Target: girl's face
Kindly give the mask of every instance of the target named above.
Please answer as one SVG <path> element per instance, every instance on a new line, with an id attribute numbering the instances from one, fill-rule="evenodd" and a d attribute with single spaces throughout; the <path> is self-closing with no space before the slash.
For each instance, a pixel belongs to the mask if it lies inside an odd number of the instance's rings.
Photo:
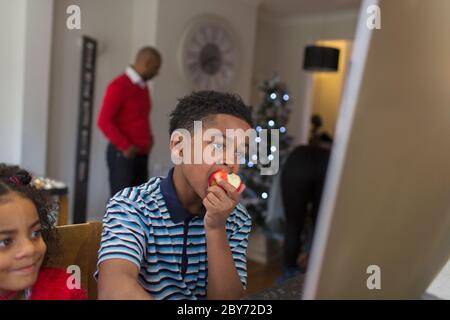
<path id="1" fill-rule="evenodd" d="M 0 293 L 8 291 L 19 291 L 31 287 L 35 283 L 46 252 L 46 245 L 41 234 L 41 226 L 36 208 L 31 200 L 22 197 L 14 193 L 12 193 L 0 199 Z"/>

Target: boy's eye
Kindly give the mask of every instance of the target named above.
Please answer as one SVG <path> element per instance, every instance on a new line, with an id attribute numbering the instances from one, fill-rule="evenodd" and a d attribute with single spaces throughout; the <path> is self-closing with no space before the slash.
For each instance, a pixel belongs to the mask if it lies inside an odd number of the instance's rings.
<path id="1" fill-rule="evenodd" d="M 42 234 L 41 230 L 36 230 L 38 231 L 33 231 L 31 234 L 31 238 L 34 239 L 40 238 L 41 234 Z"/>
<path id="2" fill-rule="evenodd" d="M 214 148 L 220 150 L 224 149 L 223 148 L 223 144 L 219 143 L 213 143 Z"/>
<path id="3" fill-rule="evenodd" d="M 3 248 L 7 247 L 8 246 L 12 243 L 12 240 L 10 239 L 3 239 L 5 240 L 0 240 L 0 249 Z"/>

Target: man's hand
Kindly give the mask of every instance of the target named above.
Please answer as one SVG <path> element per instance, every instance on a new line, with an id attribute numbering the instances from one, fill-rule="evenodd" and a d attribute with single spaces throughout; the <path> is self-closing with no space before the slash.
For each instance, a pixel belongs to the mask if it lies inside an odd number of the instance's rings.
<path id="1" fill-rule="evenodd" d="M 138 149 L 135 145 L 131 145 L 127 150 L 123 151 L 123 154 L 125 158 L 130 159 L 135 157 L 138 151 Z"/>
<path id="2" fill-rule="evenodd" d="M 205 223 L 205 228 L 207 231 L 220 229 L 225 227 L 227 219 L 238 203 L 239 198 L 245 187 L 245 185 L 238 193 L 232 185 L 225 181 L 219 181 L 217 185 L 212 186 L 207 189 L 207 196 L 203 200 L 203 204 L 206 208 Z"/>

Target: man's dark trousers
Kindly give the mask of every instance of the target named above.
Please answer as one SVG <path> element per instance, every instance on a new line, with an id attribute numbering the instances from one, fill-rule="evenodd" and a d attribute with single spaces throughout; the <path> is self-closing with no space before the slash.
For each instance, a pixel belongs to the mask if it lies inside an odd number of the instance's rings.
<path id="1" fill-rule="evenodd" d="M 109 172 L 110 191 L 112 196 L 126 187 L 138 186 L 144 183 L 148 180 L 148 155 L 143 155 L 139 154 L 132 158 L 126 158 L 120 150 L 110 143 L 109 142 L 107 149 L 107 161 Z"/>

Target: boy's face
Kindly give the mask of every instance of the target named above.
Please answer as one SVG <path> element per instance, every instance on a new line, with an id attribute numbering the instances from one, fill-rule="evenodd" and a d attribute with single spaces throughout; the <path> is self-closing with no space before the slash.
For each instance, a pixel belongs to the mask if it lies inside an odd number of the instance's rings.
<path id="1" fill-rule="evenodd" d="M 30 287 L 35 283 L 46 252 L 46 245 L 41 234 L 41 227 L 37 211 L 32 201 L 12 193 L 1 199 L 0 206 L 0 292 L 5 291 L 19 291 Z"/>
<path id="2" fill-rule="evenodd" d="M 188 163 L 184 162 L 180 165 L 187 182 L 198 196 L 203 200 L 207 193 L 208 183 L 209 176 L 215 171 L 219 169 L 224 169 L 230 173 L 237 173 L 239 169 L 241 160 L 244 159 L 248 148 L 248 137 L 244 137 L 241 133 L 238 138 L 230 134 L 232 129 L 234 133 L 239 132 L 245 132 L 252 127 L 246 121 L 234 116 L 225 114 L 218 114 L 203 122 L 203 129 L 201 133 L 192 133 L 192 137 L 190 145 L 191 161 Z M 200 164 L 194 162 L 194 152 L 203 156 Z M 195 143 L 196 137 L 201 144 L 199 149 Z M 171 148 L 173 151 L 173 142 L 171 142 Z M 180 150 L 184 153 L 188 150 Z M 202 138 L 197 136 L 203 134 Z"/>

